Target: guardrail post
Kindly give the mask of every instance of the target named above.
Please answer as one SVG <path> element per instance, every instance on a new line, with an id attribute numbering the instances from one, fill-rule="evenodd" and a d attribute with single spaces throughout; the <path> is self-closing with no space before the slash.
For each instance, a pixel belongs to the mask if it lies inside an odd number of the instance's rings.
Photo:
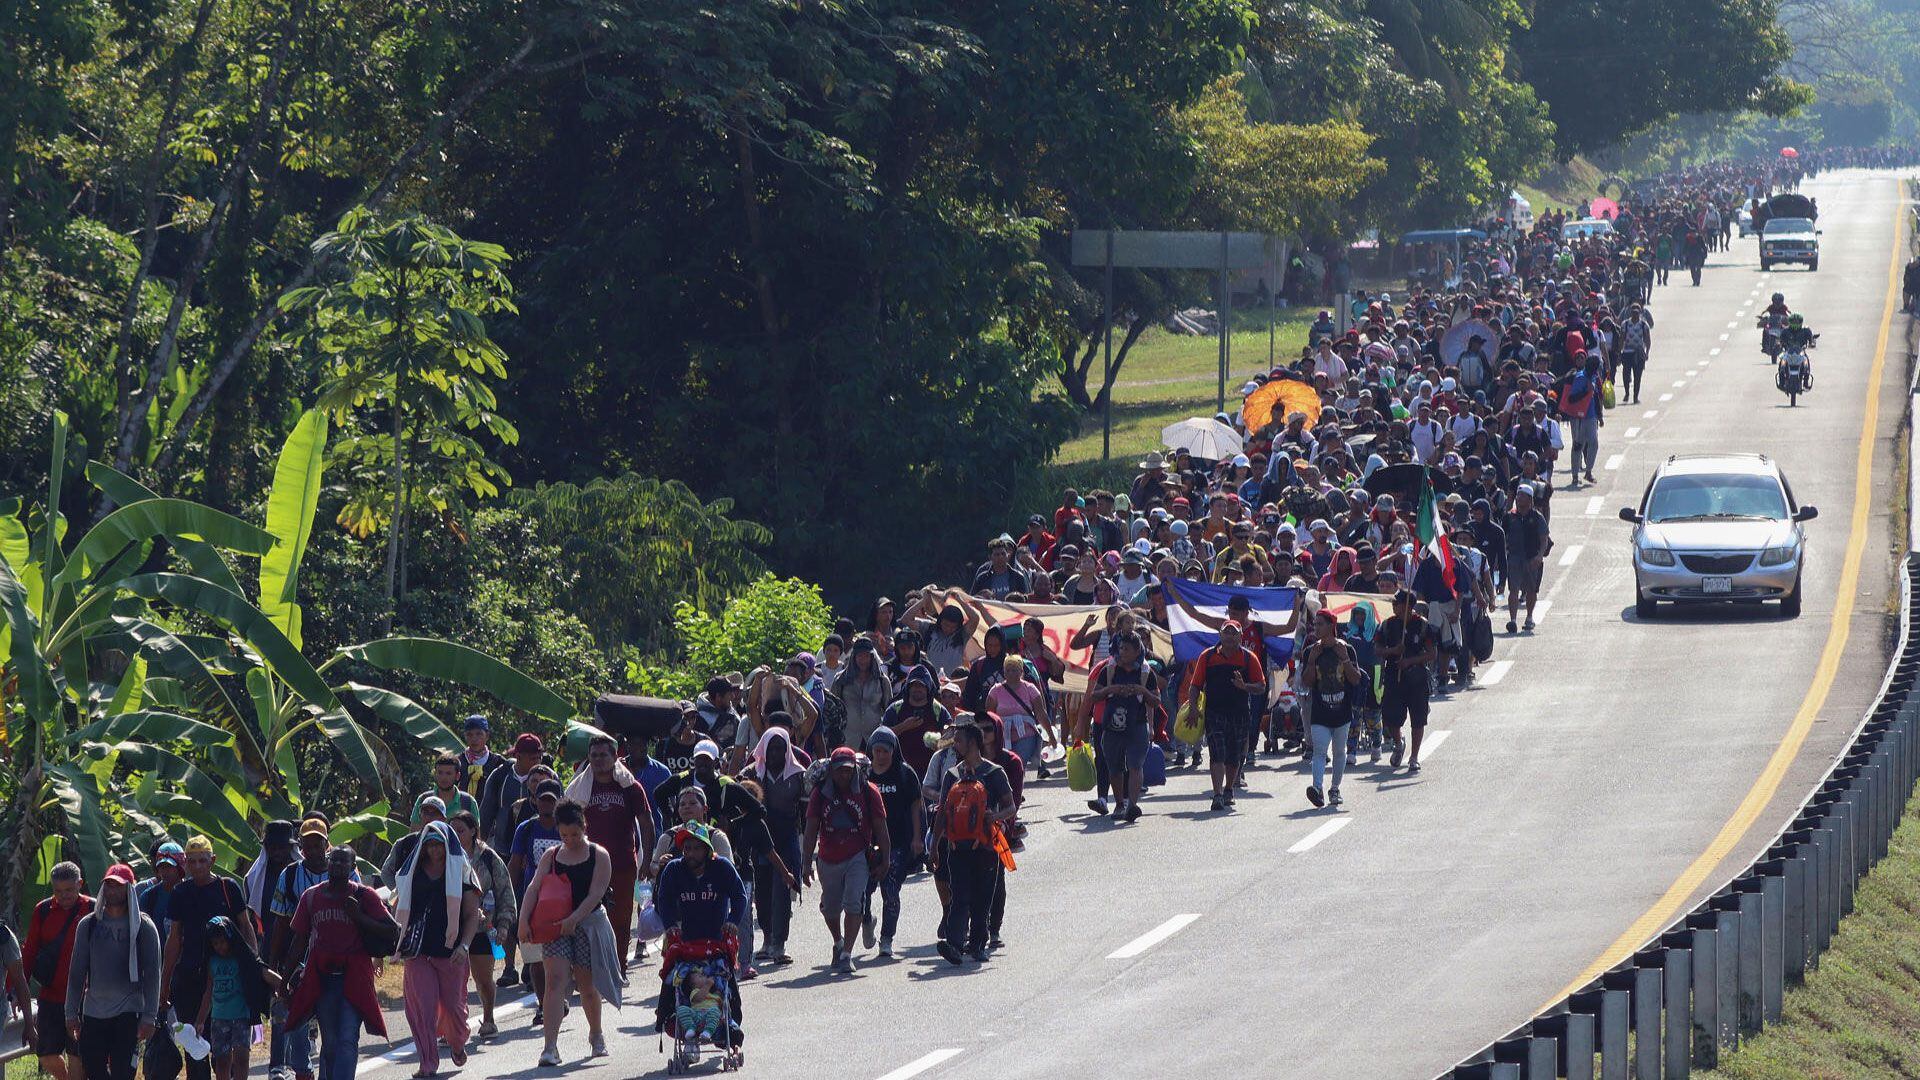
<path id="1" fill-rule="evenodd" d="M 1721 896 L 1709 900 L 1708 905 L 1715 919 L 1715 926 L 1718 936 L 1718 961 L 1716 973 L 1716 1032 L 1719 1048 L 1728 1052 L 1736 1050 L 1739 1045 L 1741 1011 L 1740 1007 L 1739 976 L 1742 951 L 1747 933 L 1736 899 L 1729 896 Z"/>
<path id="2" fill-rule="evenodd" d="M 1718 949 L 1717 914 L 1697 911 L 1685 919 L 1686 930 L 1691 936 L 1692 968 L 1692 1064 L 1702 1068 L 1713 1068 L 1718 1066 Z"/>
<path id="3" fill-rule="evenodd" d="M 1690 1074 L 1693 1018 L 1692 999 L 1692 933 L 1684 929 L 1663 934 L 1661 941 L 1663 948 L 1663 1041 L 1664 1047 L 1663 1080 L 1685 1080 Z"/>
<path id="4" fill-rule="evenodd" d="M 1601 988 L 1572 996 L 1572 1006 L 1575 1012 L 1588 1012 L 1596 1018 L 1597 1037 L 1600 1065 L 1600 1080 L 1628 1080 L 1628 1041 L 1630 993 L 1627 989 Z"/>
<path id="5" fill-rule="evenodd" d="M 1740 1029 L 1743 1034 L 1758 1034 L 1766 1024 L 1763 985 L 1766 980 L 1766 900 L 1760 878 L 1746 876 L 1734 882 L 1734 898 L 1740 907 Z M 1775 944 L 1774 955 L 1780 954 L 1780 945 Z"/>
<path id="6" fill-rule="evenodd" d="M 1808 896 L 1806 859 L 1802 855 L 1803 845 L 1796 843 L 1781 843 L 1773 853 L 1775 857 L 1759 865 L 1760 872 L 1777 876 L 1782 884 L 1783 947 L 1781 968 L 1784 983 L 1797 985 L 1803 981 L 1808 952 L 1807 929 L 1807 900 Z"/>
<path id="7" fill-rule="evenodd" d="M 1495 1062 L 1520 1065 L 1523 1080 L 1558 1080 L 1557 1042 L 1554 1038 L 1528 1029 L 1526 1033 L 1514 1035 L 1495 1043 L 1493 1049 Z"/>
<path id="8" fill-rule="evenodd" d="M 1657 1075 L 1659 1062 L 1658 1013 L 1658 974 L 1627 966 L 1605 973 L 1602 977 L 1603 988 L 1610 995 L 1618 995 L 1619 1004 L 1610 1012 L 1604 999 L 1602 1016 L 1603 1078 L 1613 1080 L 1616 1046 L 1620 1063 L 1618 1076 L 1623 1080 L 1630 1075 L 1641 1077 Z M 1620 1028 L 1618 1035 L 1609 1029 L 1608 1022 L 1616 1013 Z M 1654 1011 L 1651 1025 L 1647 1026 L 1645 1011 L 1650 1002 Z M 1638 1032 L 1638 1039 L 1630 1039 L 1629 1032 Z M 1652 975 L 1643 985 L 1642 975 Z"/>
<path id="9" fill-rule="evenodd" d="M 1452 1073 L 1455 1080 L 1523 1080 L 1519 1064 L 1482 1062 L 1457 1066 Z"/>
<path id="10" fill-rule="evenodd" d="M 1783 991 L 1780 965 L 1784 946 L 1783 893 L 1779 879 L 1767 877 L 1756 871 L 1735 881 L 1733 886 L 1748 926 L 1756 928 L 1758 932 L 1749 934 L 1751 948 L 1742 951 L 1751 953 L 1755 963 L 1750 1001 L 1746 1000 L 1749 987 L 1745 981 L 1747 974 L 1743 959 L 1743 1023 L 1749 1031 L 1757 1032 L 1767 1023 L 1779 1020 Z M 1745 1008 L 1750 1002 L 1753 1009 L 1750 1016 Z"/>
<path id="11" fill-rule="evenodd" d="M 1537 1034 L 1551 1036 L 1556 1042 L 1558 1075 L 1570 1080 L 1594 1080 L 1594 1017 L 1588 1013 L 1568 1012 L 1539 1018 L 1533 1023 L 1533 1029 Z"/>
<path id="12" fill-rule="evenodd" d="M 1812 949 L 1808 971 L 1819 969 L 1821 958 L 1828 947 L 1833 929 L 1837 922 L 1838 890 L 1835 880 L 1838 873 L 1837 852 L 1840 844 L 1830 819 L 1821 815 L 1810 830 L 1816 855 L 1810 862 L 1810 879 L 1814 882 L 1817 907 L 1812 910 Z"/>
<path id="13" fill-rule="evenodd" d="M 1761 877 L 1764 906 L 1764 963 L 1762 983 L 1763 1016 L 1767 1023 L 1778 1022 L 1783 1012 L 1785 982 L 1789 968 L 1794 964 L 1787 911 L 1794 906 L 1787 877 L 1786 863 L 1790 860 L 1770 859 L 1757 865 L 1756 871 Z"/>

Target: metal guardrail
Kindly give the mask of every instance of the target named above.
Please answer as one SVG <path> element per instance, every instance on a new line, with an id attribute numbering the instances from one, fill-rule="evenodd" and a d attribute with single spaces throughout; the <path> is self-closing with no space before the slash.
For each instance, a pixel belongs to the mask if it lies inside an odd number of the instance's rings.
<path id="1" fill-rule="evenodd" d="M 1629 1076 L 1674 1080 L 1690 1076 L 1692 1067 L 1712 1068 L 1744 1038 L 1781 1019 L 1784 990 L 1816 969 L 1843 916 L 1853 911 L 1855 885 L 1884 855 L 1920 775 L 1920 643 L 1913 634 L 1912 615 L 1920 594 L 1920 553 L 1913 553 L 1901 566 L 1900 644 L 1872 707 L 1816 789 L 1758 859 L 1714 894 L 1662 931 L 1632 957 L 1439 1077 L 1443 1080 L 1622 1080 Z"/>

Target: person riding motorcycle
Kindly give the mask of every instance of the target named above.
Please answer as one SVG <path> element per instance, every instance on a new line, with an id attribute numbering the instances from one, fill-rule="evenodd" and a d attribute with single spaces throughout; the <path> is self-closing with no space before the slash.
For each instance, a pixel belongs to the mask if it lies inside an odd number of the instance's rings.
<path id="1" fill-rule="evenodd" d="M 1788 316 L 1786 329 L 1781 332 L 1782 371 L 1786 362 L 1785 357 L 1795 353 L 1801 358 L 1802 389 L 1810 389 L 1812 380 L 1810 350 L 1818 336 L 1805 325 L 1804 317 L 1797 312 Z"/>
<path id="2" fill-rule="evenodd" d="M 1772 359 L 1778 360 L 1779 350 L 1778 335 L 1784 329 L 1791 314 L 1782 293 L 1776 292 L 1772 296 L 1769 306 L 1762 311 L 1758 317 L 1757 324 L 1762 331 L 1761 350 Z"/>

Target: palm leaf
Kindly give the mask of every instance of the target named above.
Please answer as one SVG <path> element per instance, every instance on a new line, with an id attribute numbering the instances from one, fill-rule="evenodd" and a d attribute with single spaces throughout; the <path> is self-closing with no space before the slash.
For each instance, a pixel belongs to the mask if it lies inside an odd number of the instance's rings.
<path id="1" fill-rule="evenodd" d="M 195 574 L 235 593 L 243 592 L 219 550 L 203 541 L 173 536 L 172 543 L 193 570 Z M 90 462 L 85 472 L 90 482 L 116 503 L 123 506 L 146 500 L 158 498 L 157 494 L 105 463 Z"/>
<path id="2" fill-rule="evenodd" d="M 56 586 L 77 581 L 92 568 L 103 565 L 129 545 L 156 538 L 181 536 L 199 539 L 216 546 L 244 554 L 264 555 L 275 546 L 275 536 L 232 516 L 191 501 L 161 498 L 145 500 L 118 508 L 88 531 L 70 555 L 68 565 L 53 579 Z"/>
<path id="3" fill-rule="evenodd" d="M 258 848 L 258 839 L 241 808 L 235 806 L 235 794 L 250 809 L 258 805 L 249 792 L 241 792 L 217 783 L 196 765 L 167 749 L 145 742 L 123 741 L 117 743 L 95 742 L 84 744 L 83 752 L 96 759 L 112 757 L 118 763 L 143 773 L 159 784 L 172 785 L 177 792 L 191 799 L 198 809 L 183 812 L 176 801 L 172 806 L 173 814 L 203 830 L 211 832 L 240 854 L 250 854 Z"/>
<path id="4" fill-rule="evenodd" d="M 234 740 L 232 734 L 224 729 L 174 713 L 157 710 L 136 710 L 107 716 L 73 734 L 70 738 L 73 742 L 96 742 L 117 743 L 136 738 L 146 742 L 165 744 L 183 741 L 201 748 L 229 744 Z"/>
<path id="5" fill-rule="evenodd" d="M 575 712 L 571 705 L 548 687 L 485 653 L 456 643 L 435 639 L 407 637 L 394 637 L 339 649 L 339 655 L 387 670 L 409 671 L 430 678 L 441 678 L 489 693 L 510 706 L 560 723 L 570 719 Z"/>
<path id="6" fill-rule="evenodd" d="M 457 753 L 463 748 L 463 741 L 432 712 L 405 696 L 386 689 L 349 682 L 336 689 L 343 698 L 358 702 L 383 720 L 400 727 L 430 750 Z"/>
<path id="7" fill-rule="evenodd" d="M 116 617 L 113 622 L 135 643 L 136 655 L 144 657 L 167 678 L 147 680 L 153 704 L 164 706 L 191 707 L 194 712 L 209 718 L 233 736 L 249 787 L 257 785 L 274 776 L 248 719 L 239 711 L 223 685 L 190 646 L 169 631 L 145 620 Z"/>
<path id="8" fill-rule="evenodd" d="M 112 861 L 109 823 L 100 803 L 100 789 L 94 776 L 77 762 L 61 762 L 47 766 L 46 777 L 53 799 L 65 820 L 65 833 L 74 845 L 78 860 L 88 880 L 101 880 Z"/>
<path id="9" fill-rule="evenodd" d="M 59 692 L 38 647 L 39 623 L 30 605 L 26 588 L 10 567 L 0 560 L 0 617 L 4 617 L 8 631 L 10 666 L 20 685 L 20 690 L 30 716 L 41 722 L 49 721 L 60 706 Z"/>
<path id="10" fill-rule="evenodd" d="M 260 570 L 260 607 L 297 648 L 301 645 L 301 610 L 297 602 L 297 576 L 310 538 L 323 477 L 328 425 L 326 412 L 314 408 L 303 415 L 285 441 L 275 468 L 273 485 L 267 503 L 266 528 L 280 542 L 262 558 Z"/>

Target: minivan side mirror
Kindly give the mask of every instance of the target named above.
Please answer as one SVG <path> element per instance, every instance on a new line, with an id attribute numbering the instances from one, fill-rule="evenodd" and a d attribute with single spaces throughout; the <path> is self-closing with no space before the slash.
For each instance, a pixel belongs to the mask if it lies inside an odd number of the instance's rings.
<path id="1" fill-rule="evenodd" d="M 1622 507 L 1619 511 L 1618 515 L 1621 520 L 1630 523 L 1638 524 L 1642 521 L 1642 516 L 1638 511 L 1631 507 Z"/>
<path id="2" fill-rule="evenodd" d="M 1809 505 L 1805 505 L 1797 509 L 1793 516 L 1793 520 L 1797 522 L 1802 522 L 1815 519 L 1818 515 L 1817 507 Z"/>

